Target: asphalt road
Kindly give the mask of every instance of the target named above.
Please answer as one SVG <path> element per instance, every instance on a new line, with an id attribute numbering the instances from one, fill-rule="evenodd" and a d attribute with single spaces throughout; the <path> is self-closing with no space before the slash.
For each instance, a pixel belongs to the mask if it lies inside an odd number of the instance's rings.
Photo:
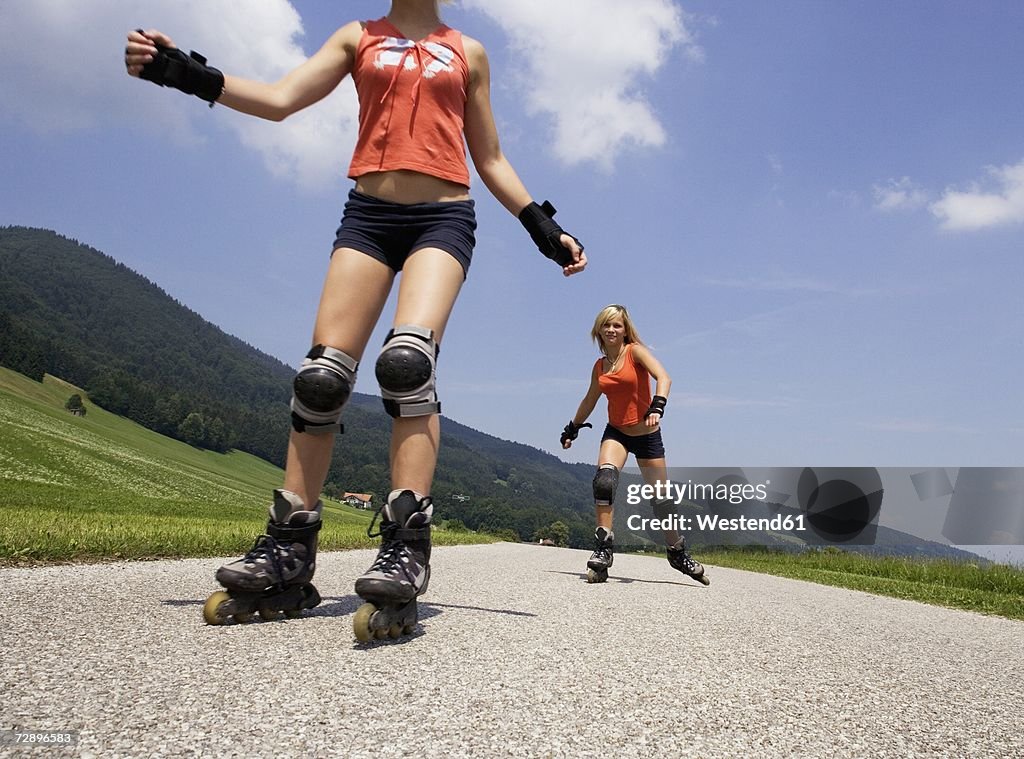
<path id="1" fill-rule="evenodd" d="M 710 566 L 711 587 L 699 586 L 655 557 L 617 555 L 608 584 L 588 585 L 584 580 L 586 552 L 521 545 L 496 545 L 435 549 L 431 587 L 421 603 L 421 623 L 414 634 L 397 642 L 355 643 L 350 619 L 360 602 L 351 586 L 374 557 L 370 550 L 323 554 L 316 580 L 325 602 L 300 619 L 209 628 L 200 617 L 218 559 L 0 570 L 0 729 L 37 733 L 79 731 L 79 743 L 71 748 L 0 745 L 0 754 L 23 756 L 388 756 L 1013 757 L 1024 755 L 1024 623 Z"/>

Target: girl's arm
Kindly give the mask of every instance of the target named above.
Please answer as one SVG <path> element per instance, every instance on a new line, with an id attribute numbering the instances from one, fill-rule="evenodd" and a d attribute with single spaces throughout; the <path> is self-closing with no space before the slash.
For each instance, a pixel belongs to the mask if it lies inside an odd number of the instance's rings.
<path id="1" fill-rule="evenodd" d="M 596 406 L 601 394 L 598 382 L 598 367 L 595 366 L 588 391 L 566 429 L 563 433 L 561 440 L 564 449 L 570 448 L 574 438 L 566 435 L 570 428 L 578 429 L 585 423 Z"/>
<path id="2" fill-rule="evenodd" d="M 670 376 L 661 363 L 656 359 L 651 351 L 645 346 L 633 343 L 633 352 L 634 360 L 646 369 L 649 374 L 656 379 L 655 394 L 667 399 L 669 394 L 672 382 Z"/>
<path id="3" fill-rule="evenodd" d="M 276 122 L 320 100 L 332 91 L 351 71 L 362 30 L 361 22 L 356 21 L 348 24 L 334 33 L 317 53 L 275 83 L 264 83 L 225 74 L 223 90 L 216 102 L 238 111 Z M 128 72 L 131 76 L 139 76 L 144 66 L 153 61 L 158 52 L 157 45 L 168 48 L 175 48 L 174 42 L 156 29 L 144 32 L 134 31 L 129 33 L 125 60 Z"/>
<path id="4" fill-rule="evenodd" d="M 595 367 L 592 373 L 591 382 L 587 392 L 572 420 L 575 425 L 578 426 L 586 421 L 595 408 L 597 403 L 600 399 L 601 393 L 598 380 L 599 372 L 598 366 Z"/>
<path id="5" fill-rule="evenodd" d="M 518 217 L 533 201 L 525 186 L 501 150 L 490 101 L 490 83 L 489 64 L 484 47 L 476 40 L 463 36 L 463 42 L 470 68 L 470 79 L 464 127 L 468 149 L 476 169 L 485 185 L 492 194 L 509 212 Z M 568 275 L 581 271 L 586 265 L 586 258 L 573 236 L 563 233 L 560 238 L 561 244 L 572 253 L 573 261 L 562 270 Z"/>
<path id="6" fill-rule="evenodd" d="M 661 420 L 671 387 L 671 377 L 649 349 L 642 345 L 633 344 L 633 354 L 634 360 L 646 369 L 651 376 L 655 378 L 656 384 L 654 396 L 651 407 L 645 414 L 645 422 L 648 427 L 655 427 Z"/>

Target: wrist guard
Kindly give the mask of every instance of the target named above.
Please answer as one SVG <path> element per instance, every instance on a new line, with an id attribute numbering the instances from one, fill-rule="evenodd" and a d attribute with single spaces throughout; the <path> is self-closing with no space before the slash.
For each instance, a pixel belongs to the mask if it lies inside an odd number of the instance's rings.
<path id="1" fill-rule="evenodd" d="M 645 418 L 653 414 L 657 414 L 659 417 L 663 417 L 665 408 L 667 403 L 667 398 L 661 396 L 655 395 L 652 400 L 650 407 L 645 414 Z"/>
<path id="2" fill-rule="evenodd" d="M 578 436 L 579 430 L 586 428 L 592 428 L 591 423 L 584 423 L 577 426 L 571 419 L 570 421 L 563 430 L 560 440 L 563 445 L 567 441 L 574 441 Z"/>
<path id="3" fill-rule="evenodd" d="M 153 61 L 145 65 L 140 73 L 140 78 L 154 83 L 160 86 L 169 86 L 190 95 L 194 95 L 207 102 L 212 106 L 222 93 L 224 85 L 224 76 L 221 71 L 207 65 L 205 57 L 193 51 L 188 56 L 178 48 L 170 48 L 154 43 L 158 51 Z"/>
<path id="4" fill-rule="evenodd" d="M 519 213 L 518 218 L 528 232 L 542 254 L 562 267 L 572 264 L 573 260 L 571 252 L 561 244 L 560 238 L 562 234 L 568 234 L 553 220 L 556 210 L 549 201 L 545 201 L 542 205 L 532 202 Z M 570 235 L 575 241 L 582 252 L 584 245 L 574 236 Z"/>

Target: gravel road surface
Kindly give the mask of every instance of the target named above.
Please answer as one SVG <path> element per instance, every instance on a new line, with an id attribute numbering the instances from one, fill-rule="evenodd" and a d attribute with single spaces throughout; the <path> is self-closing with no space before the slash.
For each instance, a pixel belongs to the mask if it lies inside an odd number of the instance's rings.
<path id="1" fill-rule="evenodd" d="M 219 559 L 1 569 L 0 729 L 22 732 L 79 732 L 79 743 L 71 748 L 1 745 L 0 756 L 265 756 L 792 757 L 1024 757 L 1024 623 L 711 566 L 711 587 L 696 584 L 655 557 L 618 555 L 606 585 L 585 584 L 586 551 L 503 544 L 435 549 L 431 587 L 421 603 L 421 623 L 414 634 L 397 642 L 355 643 L 350 619 L 360 602 L 351 587 L 375 555 L 371 550 L 322 554 L 316 582 L 325 602 L 299 619 L 210 628 L 200 617 Z"/>

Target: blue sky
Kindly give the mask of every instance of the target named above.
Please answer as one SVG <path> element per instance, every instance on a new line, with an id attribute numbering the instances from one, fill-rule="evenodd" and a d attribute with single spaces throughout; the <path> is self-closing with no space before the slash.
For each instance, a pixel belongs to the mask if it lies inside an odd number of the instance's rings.
<path id="1" fill-rule="evenodd" d="M 562 453 L 557 436 L 583 396 L 596 351 L 587 336 L 595 314 L 610 301 L 628 305 L 643 337 L 674 378 L 663 433 L 671 466 L 1019 466 L 1024 434 L 1024 404 L 1021 400 L 1024 207 L 1023 5 L 1017 2 L 700 2 L 660 0 L 464 0 L 444 10 L 446 21 L 485 43 L 491 57 L 494 108 L 505 151 L 537 200 L 551 198 L 565 227 L 585 242 L 592 265 L 568 281 L 536 252 L 522 228 L 476 183 L 479 247 L 441 352 L 438 387 L 446 416 L 489 433 L 536 446 L 570 461 L 595 461 L 600 434 L 585 430 L 573 450 Z M 356 108 L 350 82 L 293 122 L 266 124 L 127 77 L 119 60 L 126 29 L 156 26 L 230 73 L 272 79 L 300 61 L 346 20 L 383 16 L 386 2 L 306 0 L 151 2 L 11 0 L 0 5 L 0 223 L 48 227 L 105 251 L 223 329 L 295 366 L 306 351 L 331 241 L 350 182 L 345 177 Z M 376 393 L 372 371 L 364 371 L 357 389 Z M 388 326 L 382 322 L 366 358 L 371 362 Z M 606 415 L 602 403 L 592 419 L 600 429 Z"/>

